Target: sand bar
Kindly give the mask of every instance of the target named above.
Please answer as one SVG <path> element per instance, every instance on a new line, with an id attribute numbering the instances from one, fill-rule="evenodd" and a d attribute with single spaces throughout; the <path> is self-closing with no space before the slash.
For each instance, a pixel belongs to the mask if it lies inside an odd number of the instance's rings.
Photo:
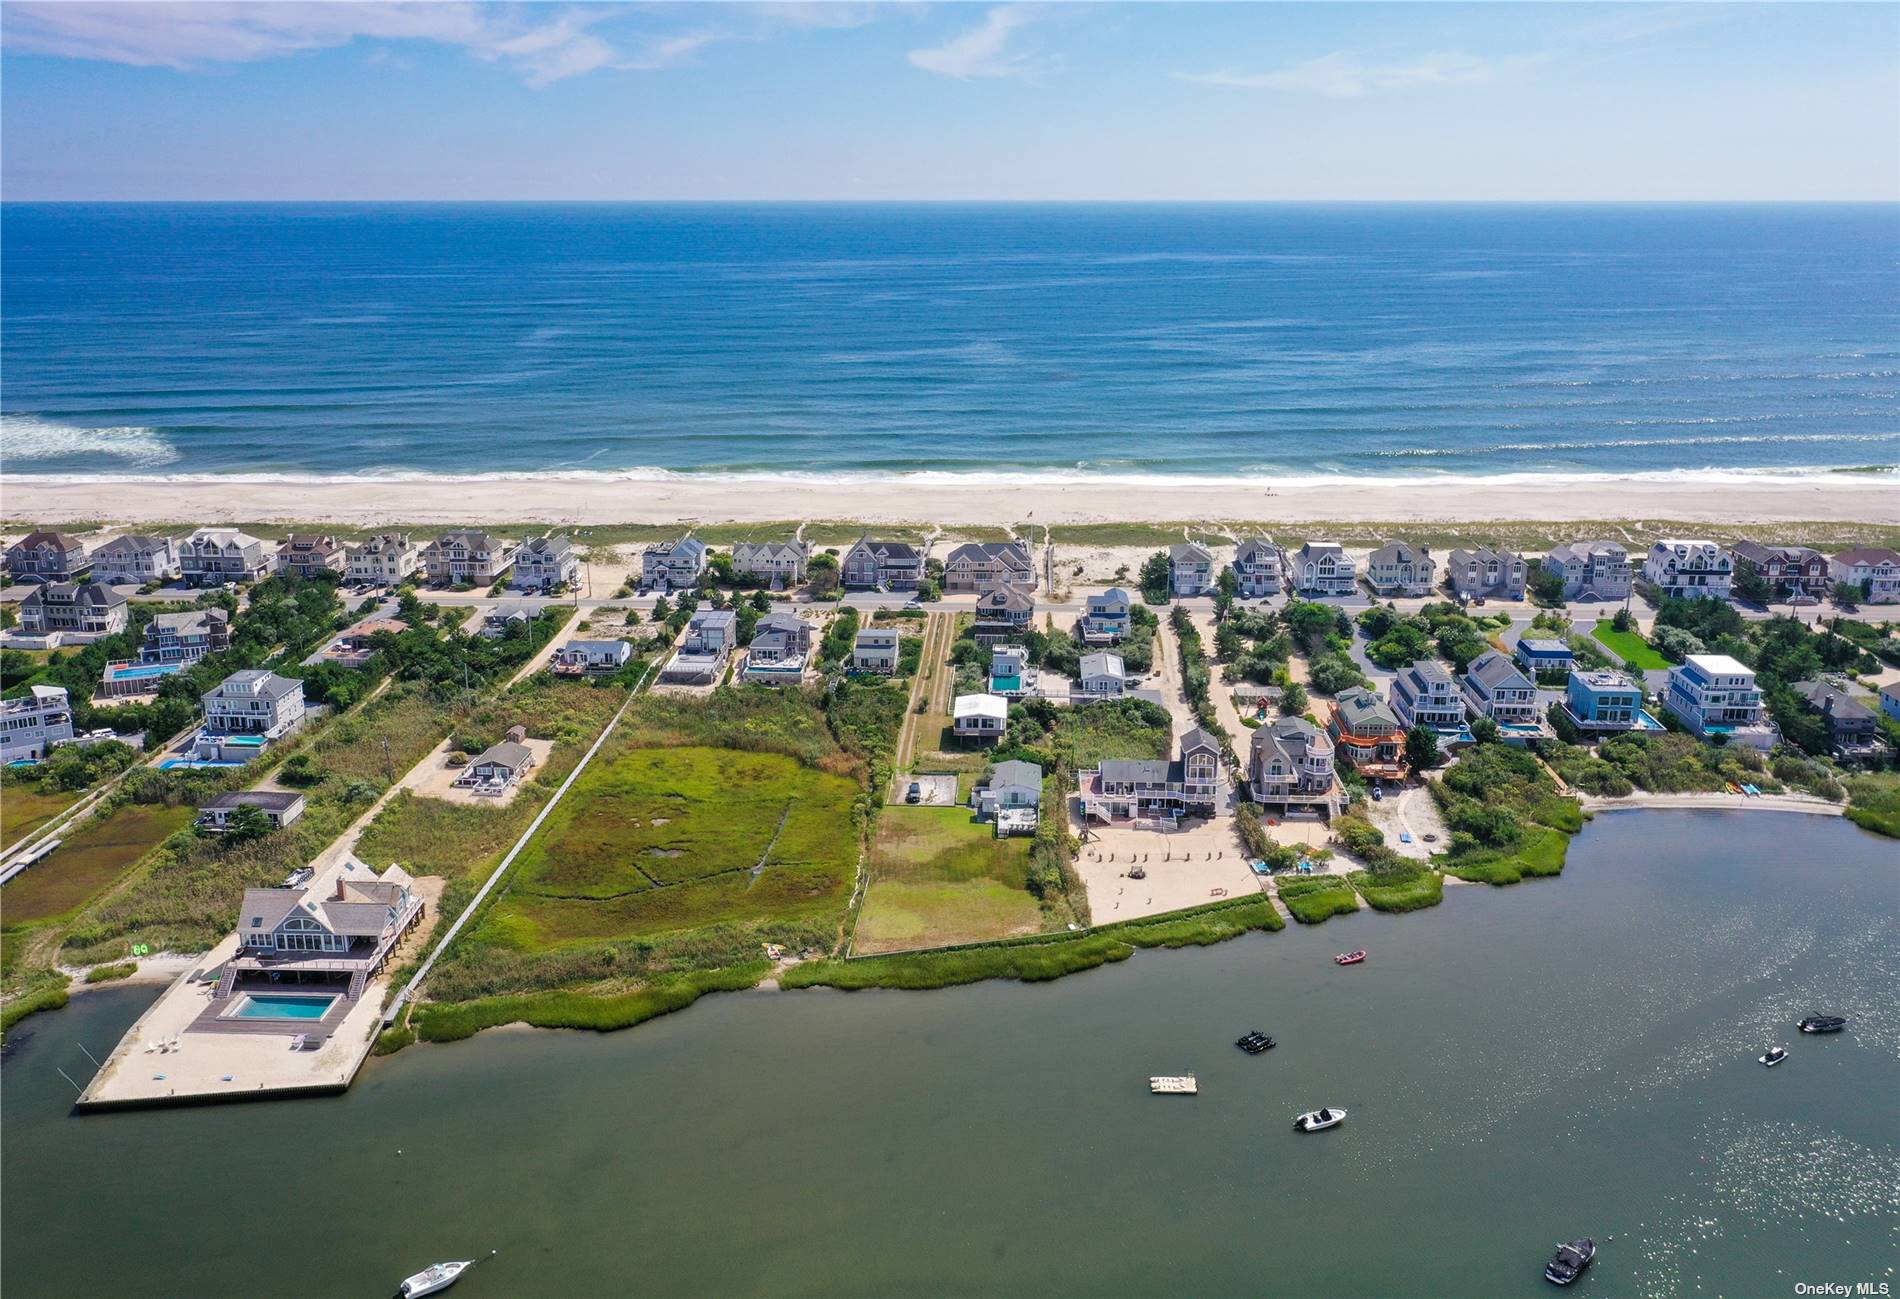
<path id="1" fill-rule="evenodd" d="M 147 480 L 0 476 L 5 515 L 51 524 L 98 520 L 124 523 L 304 521 L 363 527 L 389 523 L 738 523 L 802 518 L 992 526 L 1031 521 L 1052 524 L 1171 522 L 1181 520 L 1391 522 L 1626 520 L 1662 519 L 1710 523 L 1809 521 L 1900 523 L 1900 491 L 1891 475 L 1513 477 L 1422 480 L 1126 480 L 966 479 L 925 475 L 861 480 L 604 476 L 432 479 L 159 478 Z"/>

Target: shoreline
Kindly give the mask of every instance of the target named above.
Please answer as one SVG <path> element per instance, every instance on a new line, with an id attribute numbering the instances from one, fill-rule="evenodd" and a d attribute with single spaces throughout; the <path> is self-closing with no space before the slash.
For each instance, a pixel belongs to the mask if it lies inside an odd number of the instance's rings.
<path id="1" fill-rule="evenodd" d="M 1577 796 L 1584 811 L 1590 814 L 1624 811 L 1661 810 L 1786 812 L 1812 815 L 1845 816 L 1847 804 L 1832 802 L 1812 795 L 1783 793 L 1746 796 L 1712 792 L 1640 793 L 1614 798 L 1585 794 Z"/>
<path id="2" fill-rule="evenodd" d="M 108 476 L 82 478 L 0 474 L 8 516 L 48 524 L 244 523 L 277 520 L 344 525 L 562 523 L 570 525 L 767 523 L 793 518 L 964 526 L 1141 524 L 1201 521 L 1384 523 L 1471 523 L 1665 520 L 1707 525 L 1814 522 L 1900 525 L 1900 492 L 1887 474 L 1517 475 L 1462 478 L 1204 478 L 925 474 L 856 479 L 792 473 L 749 477 L 633 474 L 477 475 L 460 477 Z"/>

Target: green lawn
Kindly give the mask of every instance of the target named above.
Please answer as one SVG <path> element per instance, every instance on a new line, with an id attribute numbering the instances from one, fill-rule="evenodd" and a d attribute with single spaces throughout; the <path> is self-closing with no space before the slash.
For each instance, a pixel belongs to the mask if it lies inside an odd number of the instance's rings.
<path id="1" fill-rule="evenodd" d="M 996 839 L 989 825 L 973 821 L 967 808 L 889 807 L 882 813 L 871 853 L 871 877 L 856 930 L 855 951 L 868 954 L 982 941 L 1040 931 L 1041 907 L 1027 888 L 1029 839 Z"/>
<path id="2" fill-rule="evenodd" d="M 1615 631 L 1612 620 L 1598 621 L 1593 630 L 1594 638 L 1614 652 L 1631 668 L 1645 670 L 1662 670 L 1673 666 L 1639 634 L 1633 631 Z"/>
<path id="3" fill-rule="evenodd" d="M 857 782 L 802 765 L 790 756 L 698 747 L 626 750 L 592 765 L 524 851 L 508 892 L 483 924 L 483 937 L 521 950 L 646 935 L 718 923 L 808 917 L 841 910 L 853 883 L 857 851 L 850 818 Z"/>
<path id="4" fill-rule="evenodd" d="M 56 851 L 0 890 L 0 914 L 8 925 L 61 915 L 73 910 L 113 882 L 157 844 L 195 819 L 196 808 L 153 805 L 127 805 L 108 815 L 89 820 Z"/>
<path id="5" fill-rule="evenodd" d="M 35 785 L 24 782 L 8 783 L 0 794 L 0 846 L 8 846 L 49 821 L 75 802 L 83 791 L 44 792 Z"/>

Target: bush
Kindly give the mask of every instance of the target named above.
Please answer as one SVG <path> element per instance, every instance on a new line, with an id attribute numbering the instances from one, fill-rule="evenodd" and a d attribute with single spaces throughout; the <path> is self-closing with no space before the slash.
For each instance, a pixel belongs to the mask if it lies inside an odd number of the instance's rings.
<path id="1" fill-rule="evenodd" d="M 138 969 L 137 962 L 126 962 L 96 966 L 87 971 L 84 980 L 88 985 L 120 980 L 131 977 Z"/>

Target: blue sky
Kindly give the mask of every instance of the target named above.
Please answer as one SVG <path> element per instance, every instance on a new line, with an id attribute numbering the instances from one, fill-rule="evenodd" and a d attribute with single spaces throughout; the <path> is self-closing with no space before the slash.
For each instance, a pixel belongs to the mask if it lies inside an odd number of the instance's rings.
<path id="1" fill-rule="evenodd" d="M 8 199 L 1523 199 L 1527 200 L 1900 199 L 1900 5 L 956 4 L 39 4 L 9 0 L 0 29 L 0 183 Z"/>

